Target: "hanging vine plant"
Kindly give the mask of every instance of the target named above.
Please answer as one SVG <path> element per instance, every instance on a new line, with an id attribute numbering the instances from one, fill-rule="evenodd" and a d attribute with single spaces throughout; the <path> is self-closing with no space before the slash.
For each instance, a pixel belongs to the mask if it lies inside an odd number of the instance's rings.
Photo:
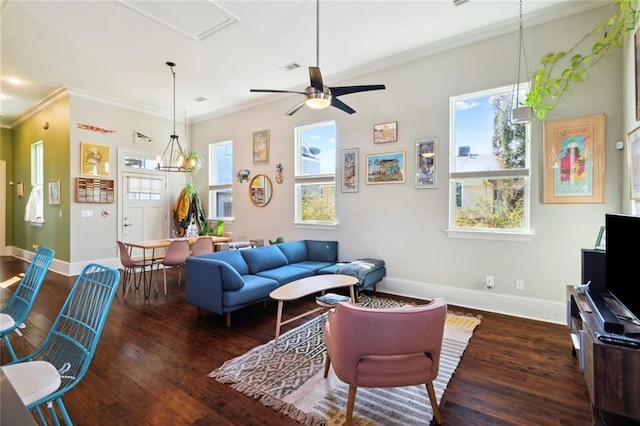
<path id="1" fill-rule="evenodd" d="M 541 60 L 542 67 L 534 71 L 532 78 L 532 87 L 523 104 L 532 107 L 538 119 L 544 120 L 548 112 L 554 109 L 562 97 L 569 89 L 570 83 L 583 81 L 586 77 L 589 70 L 616 47 L 621 46 L 625 35 L 634 29 L 638 21 L 639 14 L 638 7 L 638 0 L 615 0 L 610 6 L 617 10 L 608 20 L 606 24 L 601 24 L 587 34 L 567 51 L 550 52 L 543 56 Z M 589 42 L 593 37 L 597 37 L 588 53 L 582 54 L 577 52 L 584 44 Z"/>

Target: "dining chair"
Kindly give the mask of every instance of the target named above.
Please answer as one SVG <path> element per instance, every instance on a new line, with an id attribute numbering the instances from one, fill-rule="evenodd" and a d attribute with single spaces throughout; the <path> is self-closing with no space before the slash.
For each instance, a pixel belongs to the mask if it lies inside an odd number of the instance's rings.
<path id="1" fill-rule="evenodd" d="M 345 426 L 352 424 L 357 387 L 382 388 L 399 387 L 425 384 L 434 415 L 435 424 L 441 424 L 441 418 L 433 384 L 438 375 L 447 309 L 446 301 L 442 298 L 434 298 L 427 304 L 418 306 L 391 308 L 367 308 L 344 302 L 338 303 L 335 308 L 329 311 L 324 334 L 327 352 L 323 377 L 327 377 L 331 365 L 338 379 L 349 385 Z"/>
<path id="2" fill-rule="evenodd" d="M 153 259 L 134 259 L 131 255 L 125 244 L 121 241 L 117 241 L 119 252 L 120 261 L 123 267 L 122 280 L 122 288 L 125 300 L 127 296 L 132 282 L 135 284 L 135 288 L 138 289 L 142 279 L 142 274 L 148 266 L 150 268 L 152 273 L 154 261 Z"/>
<path id="3" fill-rule="evenodd" d="M 77 279 L 43 343 L 36 351 L 1 367 L 7 378 L 11 383 L 29 411 L 37 415 L 41 425 L 49 424 L 41 408 L 46 404 L 50 418 L 55 425 L 60 424 L 56 408 L 67 426 L 72 422 L 62 399 L 64 395 L 77 385 L 85 375 L 93 358 L 118 286 L 120 274 L 118 270 L 97 264 L 91 263 L 84 267 Z"/>
<path id="4" fill-rule="evenodd" d="M 191 255 L 196 255 L 210 253 L 214 251 L 214 244 L 212 238 L 208 236 L 199 236 L 191 246 Z"/>
<path id="5" fill-rule="evenodd" d="M 179 268 L 178 286 L 180 286 L 181 278 L 181 270 L 187 259 L 191 254 L 189 241 L 184 239 L 173 240 L 168 247 L 163 258 L 157 263 L 159 269 L 160 264 L 163 266 L 164 286 L 164 294 L 167 295 L 167 287 L 166 272 L 167 268 Z"/>
<path id="6" fill-rule="evenodd" d="M 17 358 L 9 338 L 9 336 L 13 331 L 20 337 L 22 334 L 19 329 L 24 327 L 24 322 L 32 309 L 36 298 L 40 290 L 54 256 L 54 252 L 51 248 L 42 247 L 38 249 L 24 274 L 11 298 L 5 307 L 0 310 L 0 337 L 5 344 L 13 361 Z"/>

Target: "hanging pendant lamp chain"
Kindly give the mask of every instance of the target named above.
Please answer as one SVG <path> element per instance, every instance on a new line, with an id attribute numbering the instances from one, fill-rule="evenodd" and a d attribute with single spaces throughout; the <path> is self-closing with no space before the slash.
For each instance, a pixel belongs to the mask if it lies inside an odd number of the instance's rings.
<path id="1" fill-rule="evenodd" d="M 176 135 L 176 82 L 176 74 L 173 68 L 175 64 L 170 62 L 166 64 L 168 64 L 173 77 L 173 135 Z"/>
<path id="2" fill-rule="evenodd" d="M 519 104 L 519 91 L 521 68 L 521 64 L 522 58 L 524 55 L 524 64 L 526 76 L 529 85 L 530 85 L 529 78 L 528 66 L 526 58 L 526 52 L 524 43 L 523 26 L 523 0 L 519 0 L 519 21 L 518 44 L 517 54 L 516 71 L 515 81 L 514 88 L 516 101 L 515 104 L 516 108 Z"/>

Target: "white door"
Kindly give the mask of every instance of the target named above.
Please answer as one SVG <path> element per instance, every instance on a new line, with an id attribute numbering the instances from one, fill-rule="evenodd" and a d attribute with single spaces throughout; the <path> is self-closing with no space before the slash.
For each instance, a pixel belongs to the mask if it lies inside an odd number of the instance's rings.
<path id="1" fill-rule="evenodd" d="M 122 176 L 120 193 L 122 194 L 121 234 L 123 242 L 136 241 L 142 241 L 155 239 L 168 238 L 169 226 L 169 202 L 167 198 L 166 177 L 163 175 L 139 173 L 124 173 Z"/>

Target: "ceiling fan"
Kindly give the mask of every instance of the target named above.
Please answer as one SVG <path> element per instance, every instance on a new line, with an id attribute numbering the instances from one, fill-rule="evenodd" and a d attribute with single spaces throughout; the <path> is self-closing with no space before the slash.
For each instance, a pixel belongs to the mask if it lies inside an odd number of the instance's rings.
<path id="1" fill-rule="evenodd" d="M 324 85 L 321 72 L 319 66 L 319 0 L 316 0 L 316 67 L 310 66 L 309 69 L 310 85 L 303 91 L 276 90 L 266 89 L 251 89 L 250 92 L 289 93 L 295 93 L 304 95 L 304 100 L 292 107 L 286 114 L 290 116 L 306 105 L 314 109 L 320 109 L 328 107 L 330 105 L 350 114 L 357 112 L 337 98 L 340 96 L 360 92 L 386 89 L 384 85 L 364 85 L 333 87 L 329 87 Z"/>

